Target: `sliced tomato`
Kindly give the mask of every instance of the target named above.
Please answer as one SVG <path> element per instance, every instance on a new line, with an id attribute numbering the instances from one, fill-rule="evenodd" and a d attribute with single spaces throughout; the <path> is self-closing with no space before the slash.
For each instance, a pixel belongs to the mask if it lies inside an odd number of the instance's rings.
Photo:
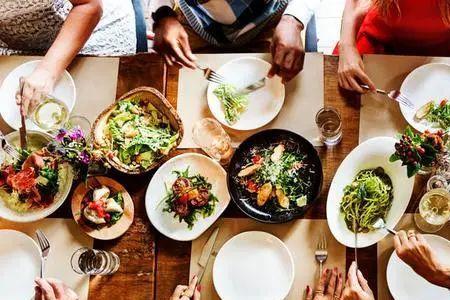
<path id="1" fill-rule="evenodd" d="M 251 160 L 252 160 L 253 165 L 254 164 L 257 164 L 261 162 L 262 157 L 259 155 L 254 155 Z"/>
<path id="2" fill-rule="evenodd" d="M 252 180 L 248 180 L 246 186 L 248 191 L 254 193 L 258 191 L 258 185 Z"/>
<path id="3" fill-rule="evenodd" d="M 181 204 L 187 204 L 189 200 L 189 194 L 187 193 L 183 194 L 177 199 L 177 203 L 178 202 Z"/>
<path id="4" fill-rule="evenodd" d="M 446 105 L 448 101 L 447 99 L 443 99 L 440 103 L 441 108 L 442 107 Z"/>

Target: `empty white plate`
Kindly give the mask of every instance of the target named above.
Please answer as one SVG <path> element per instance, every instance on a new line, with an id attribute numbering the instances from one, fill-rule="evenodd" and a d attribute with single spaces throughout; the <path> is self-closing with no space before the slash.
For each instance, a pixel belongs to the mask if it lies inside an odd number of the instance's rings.
<path id="1" fill-rule="evenodd" d="M 450 100 L 450 65 L 442 63 L 430 63 L 422 66 L 414 70 L 407 76 L 403 82 L 400 90 L 408 97 L 415 106 L 414 110 L 403 105 L 400 105 L 401 112 L 408 123 L 414 128 L 423 133 L 427 129 L 433 133 L 439 129 L 432 127 L 428 121 L 424 120 L 419 121 L 414 118 L 416 111 L 425 104 L 431 101 L 433 101 L 438 104 L 444 99 Z"/>
<path id="2" fill-rule="evenodd" d="M 185 153 L 177 156 L 169 160 L 158 169 L 152 178 L 147 189 L 145 200 L 146 211 L 150 221 L 157 230 L 164 235 L 172 239 L 180 241 L 189 241 L 197 238 L 212 225 L 223 212 L 230 202 L 230 196 L 228 192 L 226 171 L 216 162 L 204 155 L 193 153 Z M 163 199 L 166 195 L 166 189 L 171 187 L 177 177 L 172 171 L 183 171 L 189 167 L 189 175 L 200 174 L 206 178 L 208 182 L 212 184 L 212 193 L 217 197 L 219 201 L 216 205 L 214 213 L 210 216 L 204 219 L 200 214 L 192 229 L 189 229 L 187 224 L 184 221 L 180 223 L 177 217 L 170 213 L 163 211 L 164 207 Z"/>
<path id="3" fill-rule="evenodd" d="M 387 268 L 387 281 L 389 289 L 393 297 L 398 300 L 402 300 L 404 299 L 411 300 L 450 299 L 450 290 L 445 288 L 434 285 L 430 283 L 418 274 L 408 265 L 401 260 L 394 251 L 389 260 Z M 442 262 L 450 262 L 450 242 L 444 238 L 436 235 L 428 235 L 423 235 Z"/>
<path id="4" fill-rule="evenodd" d="M 34 61 L 30 61 L 19 66 L 10 72 L 4 80 L 0 87 L 0 114 L 8 125 L 17 131 L 21 126 L 21 122 L 19 109 L 16 103 L 15 96 L 19 86 L 19 81 L 20 77 L 30 75 L 41 61 L 39 59 Z M 76 98 L 76 91 L 73 79 L 67 71 L 64 71 L 63 75 L 56 85 L 51 95 L 65 103 L 69 109 L 69 113 L 71 112 L 75 104 Z M 32 130 L 42 130 L 30 120 L 27 118 L 26 123 L 27 129 Z"/>
<path id="5" fill-rule="evenodd" d="M 260 300 L 280 300 L 285 298 L 288 294 L 291 288 L 294 278 L 294 264 L 292 256 L 286 245 L 278 238 L 268 233 L 260 231 L 248 231 L 237 235 L 226 242 L 219 251 L 214 263 L 213 270 L 213 280 L 216 291 L 222 300 L 247 300 L 251 299 Z"/>
<path id="6" fill-rule="evenodd" d="M 391 180 L 393 185 L 393 196 L 392 205 L 386 217 L 386 223 L 389 228 L 394 228 L 406 210 L 412 194 L 414 183 L 414 178 L 408 178 L 406 167 L 402 166 L 399 161 L 393 163 L 389 162 L 389 157 L 395 150 L 394 146 L 396 139 L 389 137 L 377 137 L 368 140 L 359 145 L 349 153 L 339 167 L 333 178 L 328 195 L 326 211 L 328 224 L 333 235 L 340 243 L 348 247 L 354 247 L 354 233 L 347 228 L 343 215 L 340 210 L 340 204 L 342 200 L 344 192 L 344 187 L 351 184 L 356 174 L 361 170 L 382 167 Z M 358 248 L 366 247 L 374 244 L 381 240 L 388 234 L 386 230 L 378 230 L 370 232 L 358 234 Z"/>
<path id="7" fill-rule="evenodd" d="M 27 235 L 21 232 L 13 230 L 0 230 L 0 262 L 0 284 L 1 298 L 11 300 L 23 300 L 34 299 L 34 279 L 40 276 L 41 259 L 40 256 L 41 252 L 35 242 Z"/>
<path id="8" fill-rule="evenodd" d="M 283 106 L 285 95 L 285 88 L 281 81 L 280 77 L 274 76 L 273 78 L 266 80 L 266 85 L 248 95 L 249 103 L 246 111 L 241 114 L 239 120 L 233 124 L 229 124 L 225 119 L 225 115 L 221 101 L 215 96 L 213 92 L 219 85 L 215 83 L 209 83 L 207 91 L 208 106 L 216 119 L 225 126 L 238 130 L 251 130 L 259 128 L 271 122 L 278 114 Z M 244 57 L 228 61 L 216 71 L 221 75 L 226 78 L 227 82 L 235 86 L 238 90 L 251 84 L 266 76 L 271 66 L 269 63 L 261 59 L 253 57 Z"/>

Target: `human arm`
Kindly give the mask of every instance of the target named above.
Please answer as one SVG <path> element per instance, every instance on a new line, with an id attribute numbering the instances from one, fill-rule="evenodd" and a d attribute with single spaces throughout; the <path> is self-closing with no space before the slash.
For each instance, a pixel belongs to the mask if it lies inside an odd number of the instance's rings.
<path id="1" fill-rule="evenodd" d="M 21 111 L 25 115 L 46 95 L 52 92 L 54 86 L 64 71 L 72 61 L 88 39 L 101 18 L 102 12 L 102 5 L 101 0 L 70 0 L 73 6 L 56 38 L 43 59 L 32 73 L 24 78 L 22 93 L 19 92 L 16 98 L 18 105 L 23 104 Z"/>
<path id="2" fill-rule="evenodd" d="M 368 284 L 367 280 L 364 277 L 360 270 L 358 270 L 355 262 L 352 262 L 351 266 L 350 266 L 347 274 L 347 278 L 344 289 L 342 293 L 340 300 L 375 300 L 374 295 Z"/>
<path id="3" fill-rule="evenodd" d="M 35 281 L 36 285 L 35 290 L 35 295 L 34 299 L 37 300 L 78 300 L 78 297 L 76 293 L 61 281 L 57 279 L 49 278 L 44 279 L 42 278 L 37 278 Z"/>
<path id="4" fill-rule="evenodd" d="M 342 88 L 356 91 L 360 93 L 366 92 L 360 87 L 360 83 L 368 85 L 371 90 L 375 90 L 375 86 L 364 70 L 364 64 L 356 46 L 356 38 L 358 31 L 365 16 L 370 8 L 370 0 L 346 0 L 342 21 L 341 34 L 339 45 L 339 56 L 338 79 L 339 84 Z"/>
<path id="5" fill-rule="evenodd" d="M 445 287 L 450 289 L 450 265 L 439 261 L 436 254 L 422 235 L 410 230 L 408 234 L 404 231 L 399 231 L 394 238 L 395 250 L 400 259 L 401 259 L 407 264 L 418 274 L 433 284 Z"/>

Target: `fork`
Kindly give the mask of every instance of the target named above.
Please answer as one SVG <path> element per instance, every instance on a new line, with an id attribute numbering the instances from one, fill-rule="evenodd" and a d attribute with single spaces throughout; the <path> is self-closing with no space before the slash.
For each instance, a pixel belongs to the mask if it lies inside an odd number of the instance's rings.
<path id="1" fill-rule="evenodd" d="M 39 229 L 37 231 L 36 229 L 36 234 L 41 251 L 41 272 L 40 277 L 44 279 L 45 264 L 50 251 L 50 245 L 48 240 L 44 233 Z"/>
<path id="2" fill-rule="evenodd" d="M 388 92 L 384 90 L 380 89 L 376 89 L 376 92 L 380 94 L 386 95 L 389 98 L 412 109 L 414 109 L 414 104 L 403 94 L 398 90 L 393 90 Z M 370 90 L 369 86 L 367 85 L 361 85 L 361 87 L 365 89 Z"/>
<path id="3" fill-rule="evenodd" d="M 3 134 L 3 133 L 0 132 L 0 144 L 1 148 L 5 151 L 5 153 L 12 157 L 13 159 L 18 160 L 21 158 L 21 154 L 17 151 L 17 149 L 10 144 L 8 142 Z"/>
<path id="4" fill-rule="evenodd" d="M 221 84 L 225 83 L 225 78 L 210 68 L 205 66 L 202 66 L 197 64 L 197 68 L 198 68 L 203 71 L 203 74 L 205 78 L 209 81 L 214 83 Z"/>
<path id="5" fill-rule="evenodd" d="M 315 258 L 319 263 L 319 277 L 321 276 L 323 269 L 323 264 L 326 260 L 328 256 L 327 245 L 326 236 L 322 233 L 320 238 L 317 244 L 317 248 L 315 252 Z"/>

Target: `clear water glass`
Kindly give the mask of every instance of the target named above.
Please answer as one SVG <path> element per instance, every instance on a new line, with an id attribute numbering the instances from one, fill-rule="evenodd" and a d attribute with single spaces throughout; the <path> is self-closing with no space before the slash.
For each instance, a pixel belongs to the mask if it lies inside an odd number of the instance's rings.
<path id="1" fill-rule="evenodd" d="M 79 274 L 90 275 L 110 275 L 116 272 L 120 265 L 120 260 L 118 256 L 114 253 L 109 251 L 99 250 L 83 247 L 74 252 L 71 258 L 71 264 L 72 268 L 75 272 Z"/>
<path id="2" fill-rule="evenodd" d="M 83 131 L 86 141 L 88 142 L 90 141 L 91 133 L 91 124 L 89 120 L 86 117 L 78 115 L 72 115 L 74 116 L 70 116 L 70 117 L 65 126 L 66 126 L 67 129 L 72 129 L 78 127 Z"/>
<path id="3" fill-rule="evenodd" d="M 418 228 L 424 232 L 433 233 L 438 231 L 443 228 L 445 224 L 449 221 L 450 217 L 450 194 L 447 189 L 442 187 L 443 188 L 438 188 L 432 189 L 423 195 L 421 199 L 418 207 L 414 215 L 414 219 L 416 224 Z"/>
<path id="4" fill-rule="evenodd" d="M 231 138 L 217 121 L 211 118 L 206 118 L 196 122 L 192 130 L 194 142 L 201 148 L 212 158 L 220 163 L 220 164 L 225 165 L 229 163 L 233 154 L 233 149 L 231 143 Z"/>
<path id="5" fill-rule="evenodd" d="M 317 125 L 319 129 L 321 141 L 327 146 L 334 146 L 340 143 L 342 139 L 342 121 L 341 116 L 337 109 L 330 107 L 324 107 L 317 112 L 315 119 Z"/>

